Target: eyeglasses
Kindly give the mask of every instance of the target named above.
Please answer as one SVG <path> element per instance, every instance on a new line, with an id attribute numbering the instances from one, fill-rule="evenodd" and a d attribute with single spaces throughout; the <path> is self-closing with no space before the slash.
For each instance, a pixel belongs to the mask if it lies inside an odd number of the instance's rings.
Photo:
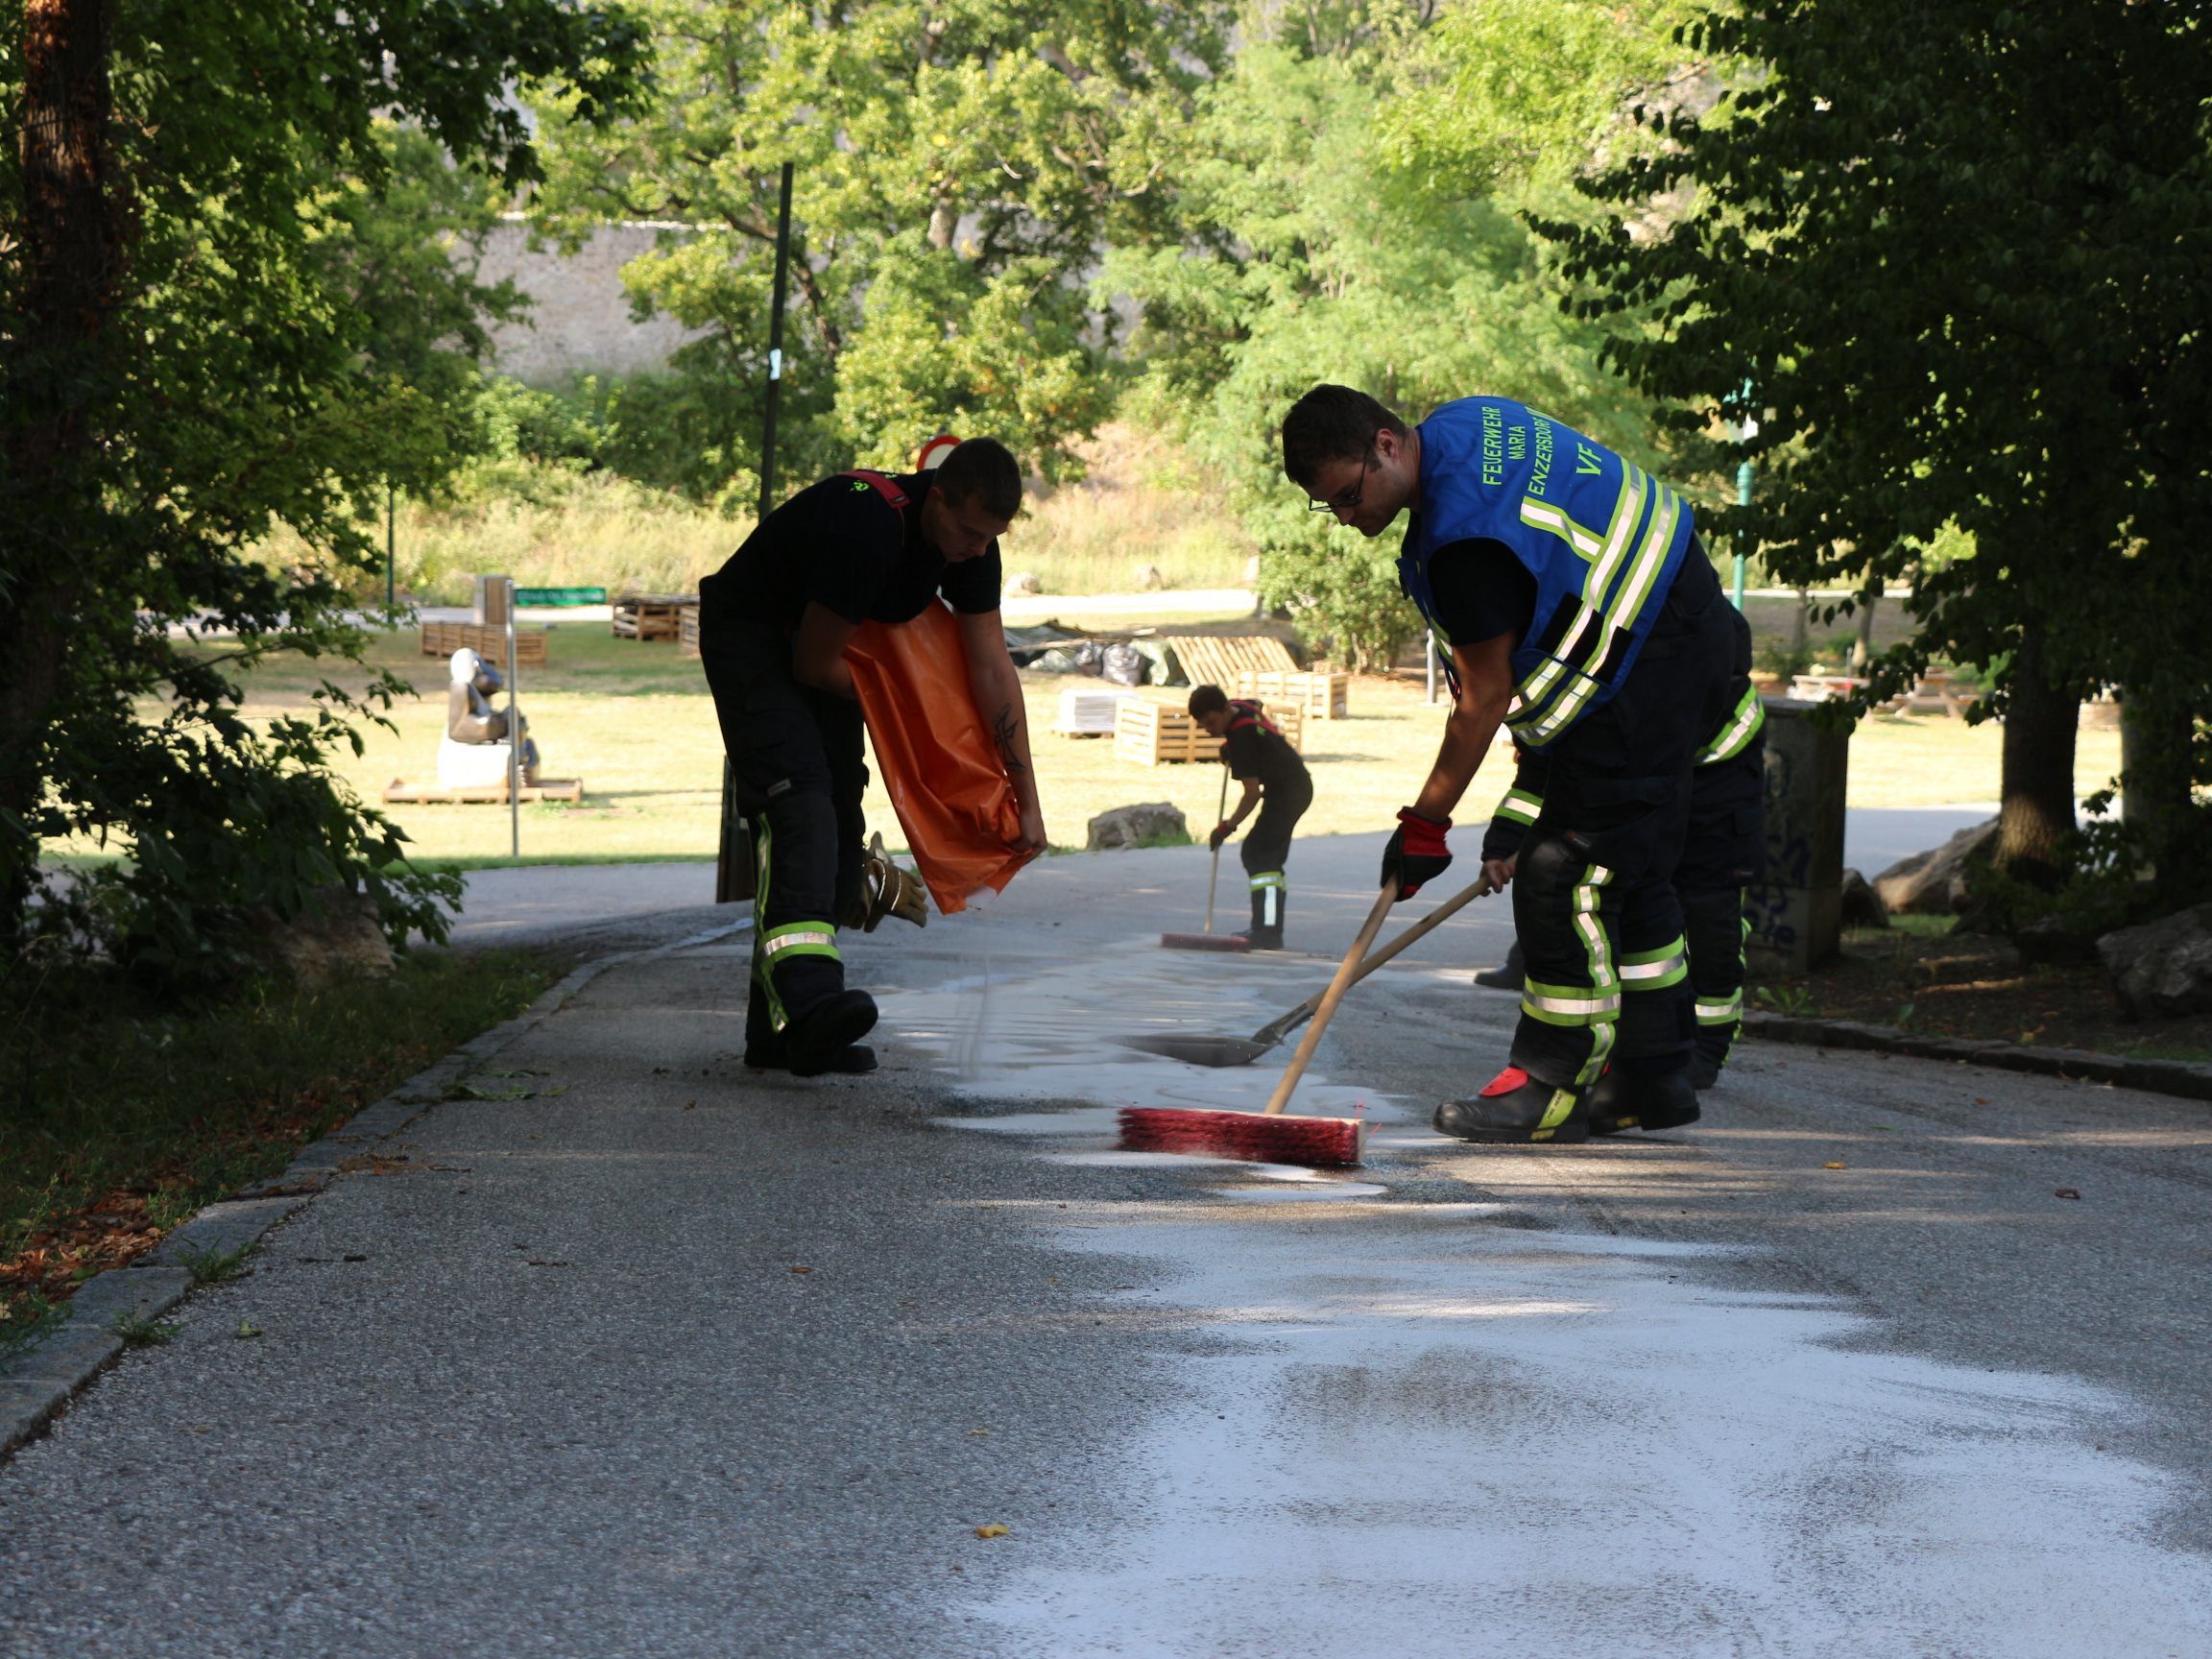
<path id="1" fill-rule="evenodd" d="M 1375 455 L 1371 448 L 1362 461 L 1359 477 L 1355 486 L 1328 499 L 1310 499 L 1307 511 L 1341 517 L 1358 511 L 1363 498 L 1364 481 Z"/>

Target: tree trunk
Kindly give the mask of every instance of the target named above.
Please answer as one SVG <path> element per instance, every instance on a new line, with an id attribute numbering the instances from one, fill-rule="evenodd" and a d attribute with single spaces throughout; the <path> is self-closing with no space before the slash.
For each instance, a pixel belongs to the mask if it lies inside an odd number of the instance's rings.
<path id="1" fill-rule="evenodd" d="M 2017 652 L 2008 688 L 2002 745 L 2002 803 L 1995 863 L 2008 874 L 2046 888 L 2056 885 L 2062 873 L 2061 840 L 2076 828 L 2074 775 L 2080 707 L 2071 687 L 2055 687 L 2045 679 L 2039 628 L 2031 627 Z"/>
<path id="2" fill-rule="evenodd" d="M 1881 593 L 1880 584 L 1877 579 L 1869 595 L 1863 599 L 1859 607 L 1856 637 L 1850 660 L 1850 670 L 1854 675 L 1864 676 L 1871 662 L 1875 615 Z"/>
<path id="3" fill-rule="evenodd" d="M 1790 651 L 1791 661 L 1799 673 L 1811 666 L 1809 637 L 1810 610 L 1810 594 L 1808 589 L 1801 587 L 1795 590 L 1797 602 L 1793 613 Z"/>
<path id="4" fill-rule="evenodd" d="M 2122 749 L 2122 814 L 2125 822 L 2145 833 L 2155 867 L 2167 867 L 2178 837 L 2188 834 L 2192 805 L 2192 744 L 2196 720 L 2187 704 L 2160 698 L 2149 690 L 2124 688 L 2120 696 Z"/>
<path id="5" fill-rule="evenodd" d="M 91 541 L 99 518 L 96 411 L 110 379 L 103 359 L 123 269 L 129 214 L 109 146 L 112 105 L 108 70 L 115 0 L 27 0 L 23 13 L 23 123 L 19 142 L 24 185 L 17 288 L 0 367 L 0 939 L 16 931 L 33 879 L 37 848 L 28 825 L 44 793 L 42 753 L 60 700 L 69 613 L 102 598 L 128 603 L 128 595 L 99 594 Z"/>

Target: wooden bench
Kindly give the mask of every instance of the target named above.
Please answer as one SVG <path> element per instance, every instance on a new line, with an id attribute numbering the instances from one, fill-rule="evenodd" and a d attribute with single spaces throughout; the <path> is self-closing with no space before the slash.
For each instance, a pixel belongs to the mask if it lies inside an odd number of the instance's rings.
<path id="1" fill-rule="evenodd" d="M 503 671 L 506 664 L 505 628 L 466 622 L 422 621 L 420 625 L 420 648 L 423 656 L 446 658 L 464 648 L 475 650 L 487 662 Z M 542 666 L 547 660 L 548 638 L 546 631 L 517 629 L 516 633 L 516 660 L 518 666 Z"/>
<path id="2" fill-rule="evenodd" d="M 697 595 L 627 592 L 616 595 L 612 602 L 611 629 L 613 636 L 644 641 L 680 641 L 684 608 L 697 605 Z"/>
<path id="3" fill-rule="evenodd" d="M 1141 695 L 1122 699 L 1116 711 L 1115 758 L 1144 765 L 1218 761 L 1223 739 L 1212 735 L 1183 709 Z M 1304 711 L 1296 707 L 1267 706 L 1266 709 L 1293 749 L 1302 753 Z"/>

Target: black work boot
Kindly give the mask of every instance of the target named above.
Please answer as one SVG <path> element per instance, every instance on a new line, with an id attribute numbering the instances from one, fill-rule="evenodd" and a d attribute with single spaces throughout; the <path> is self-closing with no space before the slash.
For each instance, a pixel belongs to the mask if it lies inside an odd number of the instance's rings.
<path id="1" fill-rule="evenodd" d="M 1252 950 L 1279 950 L 1283 948 L 1282 908 L 1282 889 L 1254 888 L 1251 892 L 1252 920 L 1245 936 Z M 1272 907 L 1268 902 L 1271 893 L 1274 900 Z"/>
<path id="2" fill-rule="evenodd" d="M 1725 1053 L 1716 1055 L 1700 1047 L 1694 1054 L 1688 1070 L 1693 1089 L 1700 1093 L 1717 1085 L 1726 1059 Z"/>
<path id="3" fill-rule="evenodd" d="M 755 1070 L 789 1070 L 789 1046 L 785 1034 L 775 1032 L 765 995 L 757 980 L 751 985 L 747 1017 L 744 1065 Z M 831 1057 L 822 1070 L 829 1073 L 862 1074 L 876 1070 L 878 1062 L 872 1047 L 854 1043 Z"/>
<path id="4" fill-rule="evenodd" d="M 1609 1067 L 1590 1088 L 1585 1100 L 1591 1135 L 1610 1135 L 1637 1127 L 1648 1132 L 1679 1127 L 1697 1120 L 1701 1115 L 1689 1070 L 1678 1069 L 1656 1074 L 1630 1070 L 1621 1067 Z"/>
<path id="5" fill-rule="evenodd" d="M 877 1022 L 878 1009 L 872 998 L 863 991 L 848 989 L 834 992 L 789 1020 L 783 1033 L 788 1069 L 794 1076 L 807 1077 L 849 1068 L 839 1064 Z M 874 1055 L 869 1052 L 867 1069 L 873 1069 Z"/>
<path id="6" fill-rule="evenodd" d="M 1432 1123 L 1439 1132 L 1475 1142 L 1568 1144 L 1586 1141 L 1590 1132 L 1578 1089 L 1544 1082 L 1510 1065 L 1476 1097 L 1446 1101 L 1437 1108 Z"/>
<path id="7" fill-rule="evenodd" d="M 1477 986 L 1504 990 L 1518 993 L 1523 989 L 1525 980 L 1524 959 L 1520 944 L 1517 939 L 1510 947 L 1505 960 L 1501 966 L 1477 973 L 1472 980 Z"/>

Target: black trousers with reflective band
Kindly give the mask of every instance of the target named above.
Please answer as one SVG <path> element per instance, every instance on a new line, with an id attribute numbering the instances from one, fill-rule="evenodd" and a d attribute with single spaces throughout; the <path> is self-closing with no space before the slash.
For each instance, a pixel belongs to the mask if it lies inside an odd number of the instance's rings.
<path id="1" fill-rule="evenodd" d="M 1311 805 L 1310 787 L 1295 792 L 1268 788 L 1262 796 L 1260 809 L 1240 845 L 1240 862 L 1248 877 L 1284 873 L 1296 825 Z"/>
<path id="2" fill-rule="evenodd" d="M 1690 1055 L 1695 1028 L 1683 910 L 1674 880 L 1689 830 L 1695 754 L 1726 713 L 1735 660 L 1734 620 L 1703 554 L 1695 548 L 1623 685 L 1608 703 L 1580 720 L 1544 752 L 1551 764 L 1543 808 L 1523 843 L 1512 891 L 1527 976 L 1511 1063 L 1551 1085 L 1588 1085 L 1609 1062 L 1658 1071 L 1680 1067 Z"/>
<path id="3" fill-rule="evenodd" d="M 830 934 L 859 898 L 865 841 L 860 801 L 869 778 L 864 759 L 862 716 L 857 703 L 802 685 L 792 677 L 789 643 L 777 629 L 726 625 L 702 631 L 700 652 L 731 765 L 737 805 L 751 826 L 757 855 L 755 970 L 748 1031 L 762 1022 L 777 1030 L 844 986 L 842 965 L 834 954 L 822 955 L 812 947 L 769 955 L 769 946 L 804 923 L 800 939 Z"/>
<path id="4" fill-rule="evenodd" d="M 1717 1067 L 1725 1063 L 1741 1026 L 1745 967 L 1744 890 L 1760 879 L 1765 853 L 1764 744 L 1762 735 L 1730 759 L 1695 769 L 1690 820 L 1675 882 L 1684 912 L 1698 1053 Z"/>

